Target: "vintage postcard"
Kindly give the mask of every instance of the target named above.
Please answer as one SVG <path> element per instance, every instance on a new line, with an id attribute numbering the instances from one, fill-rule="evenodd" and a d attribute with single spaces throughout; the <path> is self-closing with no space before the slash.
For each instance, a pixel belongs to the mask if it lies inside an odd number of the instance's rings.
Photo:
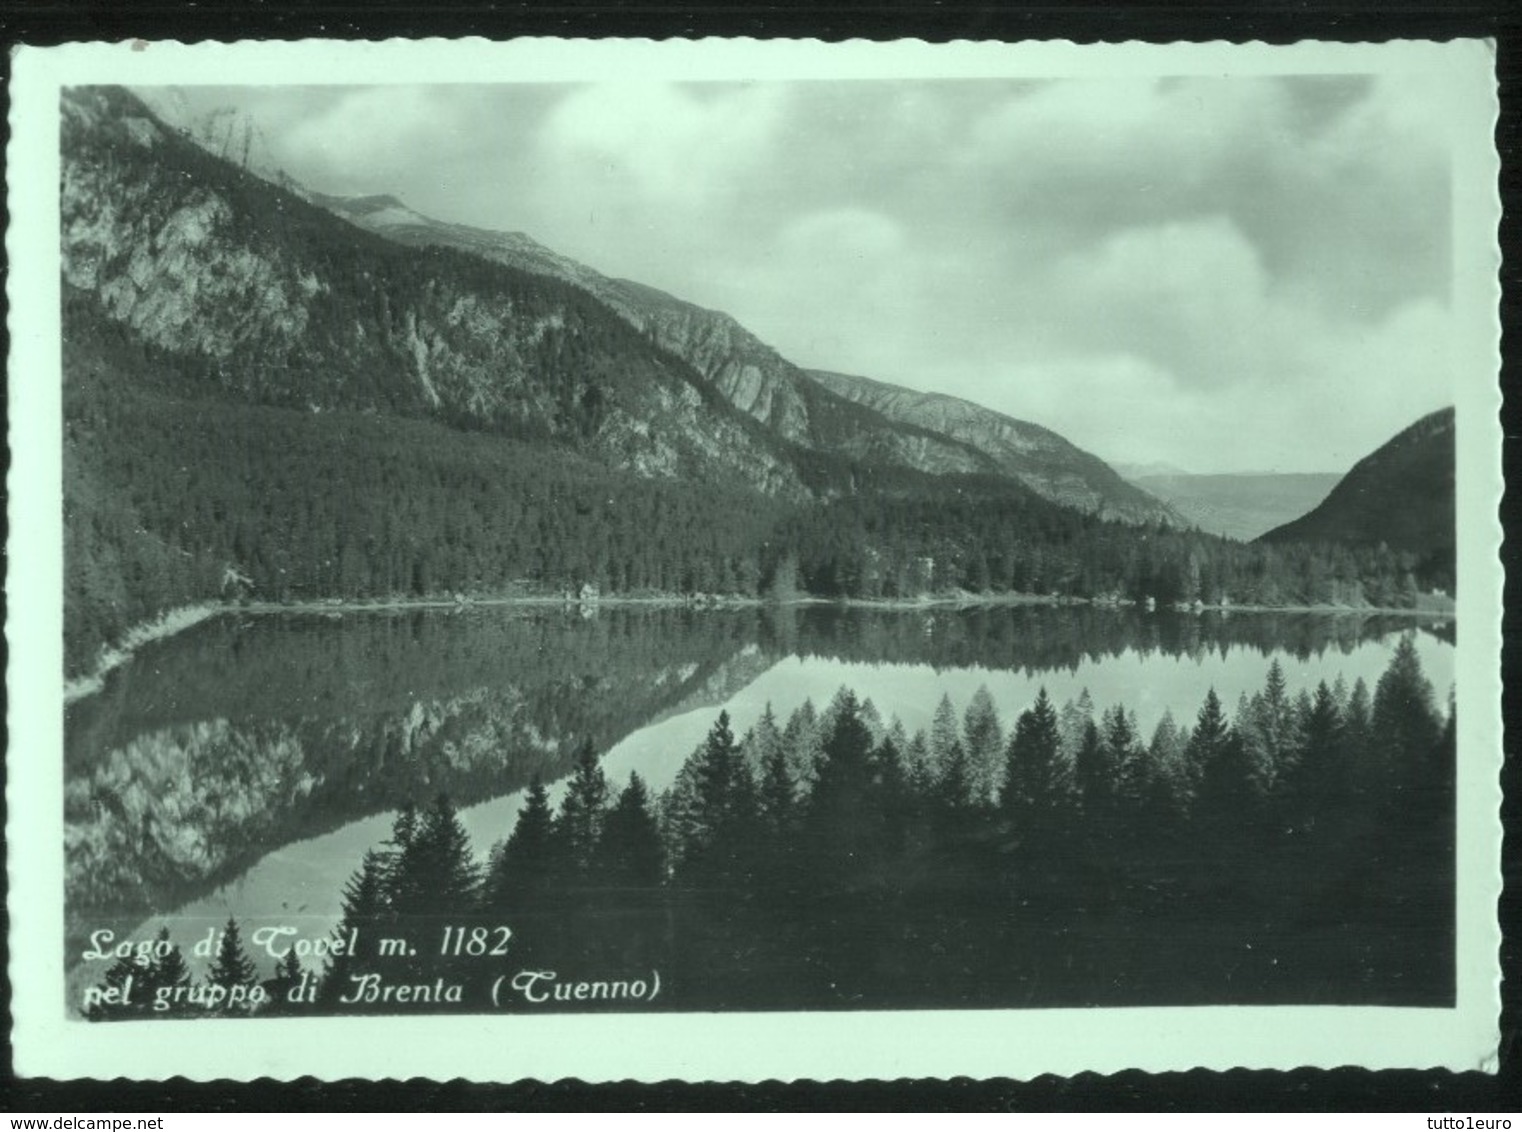
<path id="1" fill-rule="evenodd" d="M 1499 997 L 1500 523 L 1498 208 L 1494 52 L 1486 42 L 1291 45 L 533 41 L 77 45 L 15 54 L 9 173 L 8 861 L 15 1066 L 21 1076 L 726 1080 L 940 1077 L 1245 1067 L 1494 1068 Z"/>

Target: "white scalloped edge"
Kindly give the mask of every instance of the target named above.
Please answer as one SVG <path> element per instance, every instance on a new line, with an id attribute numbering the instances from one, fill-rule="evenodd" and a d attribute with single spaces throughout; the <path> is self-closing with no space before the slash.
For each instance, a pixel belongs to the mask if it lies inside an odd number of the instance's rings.
<path id="1" fill-rule="evenodd" d="M 81 44 L 14 51 L 8 171 L 10 473 L 9 482 L 7 841 L 14 1065 L 20 1077 L 167 1079 L 465 1079 L 481 1081 L 809 1081 L 956 1077 L 1016 1079 L 1090 1072 L 1365 1067 L 1495 1071 L 1499 1034 L 1500 764 L 1501 466 L 1497 112 L 1493 45 L 1485 42 L 1346 44 L 975 42 L 764 40 L 391 40 L 375 42 L 329 41 Z M 1460 779 L 1458 1006 L 1451 1010 L 1296 1007 L 395 1018 L 173 1022 L 98 1027 L 64 1018 L 62 962 L 62 679 L 57 98 L 70 84 L 446 82 L 1031 77 L 1396 71 L 1415 67 L 1448 69 L 1455 103 L 1455 304 L 1468 321 L 1454 358 L 1459 437 Z"/>

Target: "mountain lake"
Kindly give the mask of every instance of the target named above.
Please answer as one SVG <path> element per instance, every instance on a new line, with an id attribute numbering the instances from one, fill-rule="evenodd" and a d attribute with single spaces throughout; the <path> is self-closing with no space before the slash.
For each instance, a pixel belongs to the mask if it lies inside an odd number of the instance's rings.
<path id="1" fill-rule="evenodd" d="M 69 706 L 66 716 L 67 959 L 77 981 L 79 957 L 96 931 L 142 941 L 164 926 L 185 951 L 235 915 L 246 939 L 263 926 L 292 926 L 311 939 L 332 931 L 345 885 L 366 852 L 385 842 L 398 806 L 449 794 L 480 858 L 511 832 L 527 783 L 539 774 L 557 803 L 581 743 L 593 743 L 615 792 L 637 771 L 655 794 L 664 791 L 723 710 L 740 738 L 770 706 L 779 728 L 806 699 L 822 712 L 843 685 L 872 703 L 881 719 L 928 731 L 943 695 L 962 713 L 980 687 L 992 695 L 1006 735 L 1043 686 L 1058 708 L 1087 689 L 1097 714 L 1117 703 L 1134 712 L 1144 743 L 1165 713 L 1190 726 L 1211 687 L 1231 715 L 1240 696 L 1260 690 L 1274 658 L 1282 665 L 1291 698 L 1321 682 L 1365 680 L 1371 693 L 1403 635 L 1411 635 L 1441 711 L 1454 678 L 1453 622 L 1388 615 L 1158 612 L 1091 606 L 992 606 L 885 609 L 815 605 L 710 610 L 607 604 L 597 608 L 542 606 L 272 614 L 228 613 L 146 648 L 108 676 L 102 690 Z"/>

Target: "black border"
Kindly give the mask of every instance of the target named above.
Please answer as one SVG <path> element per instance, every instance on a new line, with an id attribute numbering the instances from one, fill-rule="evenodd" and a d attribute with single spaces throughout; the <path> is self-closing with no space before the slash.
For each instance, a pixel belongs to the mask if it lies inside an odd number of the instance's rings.
<path id="1" fill-rule="evenodd" d="M 1519 83 L 1522 79 L 1522 5 L 1364 0 L 1336 4 L 1310 0 L 1222 4 L 1164 2 L 1010 5 L 939 0 L 682 4 L 675 0 L 597 4 L 523 0 L 314 3 L 205 0 L 196 4 L 0 0 L 0 82 L 9 112 L 9 47 L 93 40 L 374 39 L 429 36 L 507 38 L 523 35 L 865 39 L 1070 39 L 1076 41 L 1261 41 L 1487 38 L 1495 40 L 1502 107 L 1496 140 L 1502 157 L 1503 392 L 1516 381 L 1522 251 L 1519 241 Z M 924 1111 L 1386 1111 L 1488 1113 L 1522 1110 L 1522 1029 L 1517 998 L 1519 887 L 1518 769 L 1510 736 L 1522 729 L 1522 694 L 1510 688 L 1522 650 L 1522 625 L 1516 613 L 1521 565 L 1509 540 L 1501 554 L 1508 571 L 1503 628 L 1503 712 L 1508 735 L 1505 769 L 1502 928 L 1503 1005 L 1500 1073 L 1329 1070 L 1089 1074 L 1010 1081 L 773 1082 L 759 1085 L 533 1082 L 499 1085 L 423 1081 L 165 1082 L 17 1080 L 9 1038 L 9 981 L 0 981 L 0 1005 L 7 1022 L 0 1062 L 0 1108 L 8 1111 L 181 1113 L 204 1111 Z M 1521 466 L 1522 415 L 1511 397 L 1502 409 L 1504 470 L 1509 481 Z M 1500 507 L 1508 533 L 1518 515 L 1513 494 Z M 0 906 L 0 962 L 8 963 L 5 908 Z"/>

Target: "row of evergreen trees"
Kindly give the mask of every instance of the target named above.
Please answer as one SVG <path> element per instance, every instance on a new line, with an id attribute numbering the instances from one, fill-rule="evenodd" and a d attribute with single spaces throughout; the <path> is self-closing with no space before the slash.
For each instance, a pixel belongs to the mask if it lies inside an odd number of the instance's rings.
<path id="1" fill-rule="evenodd" d="M 943 932 L 947 901 L 956 906 L 954 943 L 993 965 L 1010 959 L 1008 907 L 1038 905 L 1066 939 L 1091 903 L 1164 922 L 1182 913 L 1169 899 L 1227 897 L 1220 916 L 1262 916 L 1264 899 L 1304 898 L 1318 883 L 1308 870 L 1355 855 L 1379 864 L 1395 894 L 1341 899 L 1340 915 L 1367 928 L 1397 905 L 1409 920 L 1412 891 L 1451 891 L 1454 715 L 1439 711 L 1408 635 L 1371 693 L 1361 681 L 1291 694 L 1277 661 L 1230 718 L 1213 689 L 1187 727 L 1166 715 L 1144 739 L 1131 712 L 1117 705 L 1096 715 L 1087 693 L 1058 708 L 1043 690 L 1006 730 L 991 696 L 981 689 L 961 714 L 943 697 L 929 731 L 913 735 L 844 688 L 823 713 L 805 703 L 780 727 L 771 709 L 740 739 L 723 712 L 666 792 L 654 799 L 637 774 L 615 791 L 590 745 L 584 746 L 557 810 L 536 779 L 510 834 L 481 863 L 447 798 L 399 812 L 389 842 L 368 854 L 345 890 L 338 939 L 356 930 L 366 945 L 329 963 L 309 1003 L 292 1006 L 276 995 L 303 981 L 295 961 L 275 973 L 265 1011 L 363 1009 L 341 1001 L 359 974 L 378 972 L 389 981 L 428 980 L 445 971 L 480 995 L 481 957 L 438 957 L 440 925 L 512 927 L 514 963 L 674 962 L 691 971 L 724 969 L 726 954 L 751 956 L 750 987 L 737 1004 L 781 1006 L 822 969 L 844 978 L 897 954 L 905 970 Z M 230 924 L 207 984 L 257 983 Z M 875 992 L 892 998 L 909 977 L 878 973 Z M 409 938 L 408 953 L 378 954 L 378 939 Z M 713 1003 L 692 973 L 686 1005 Z M 780 969 L 802 980 L 785 992 L 769 977 Z"/>

